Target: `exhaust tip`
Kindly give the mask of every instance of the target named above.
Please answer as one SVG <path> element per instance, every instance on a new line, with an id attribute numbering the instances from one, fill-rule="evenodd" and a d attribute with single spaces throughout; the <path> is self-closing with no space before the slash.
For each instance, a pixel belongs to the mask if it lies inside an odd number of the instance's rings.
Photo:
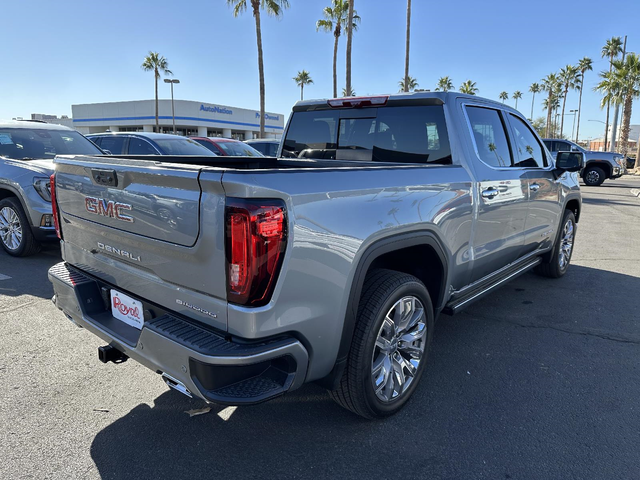
<path id="1" fill-rule="evenodd" d="M 163 372 L 162 378 L 167 385 L 171 388 L 191 398 L 192 398 L 192 394 L 184 384 L 178 380 L 167 374 Z"/>

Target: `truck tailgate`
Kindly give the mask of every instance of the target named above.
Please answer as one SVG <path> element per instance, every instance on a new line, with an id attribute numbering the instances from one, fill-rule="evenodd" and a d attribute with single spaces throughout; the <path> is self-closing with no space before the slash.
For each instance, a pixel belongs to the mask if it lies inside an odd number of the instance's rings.
<path id="1" fill-rule="evenodd" d="M 219 328 L 226 328 L 226 283 L 224 249 L 224 193 L 221 183 L 222 171 L 202 171 L 202 166 L 162 163 L 151 160 L 120 159 L 112 157 L 57 157 L 56 162 L 56 197 L 61 221 L 63 258 L 84 271 L 121 289 L 131 295 L 142 297 L 163 307 L 196 318 Z"/>

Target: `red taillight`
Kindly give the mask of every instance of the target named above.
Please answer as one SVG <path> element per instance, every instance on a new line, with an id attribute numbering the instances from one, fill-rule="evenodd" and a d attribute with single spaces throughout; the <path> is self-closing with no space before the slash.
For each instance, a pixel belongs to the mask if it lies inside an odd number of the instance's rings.
<path id="1" fill-rule="evenodd" d="M 328 105 L 333 108 L 356 108 L 368 106 L 384 106 L 387 102 L 389 97 L 387 94 L 382 96 L 356 97 L 350 97 L 331 99 L 327 101 Z"/>
<path id="2" fill-rule="evenodd" d="M 50 176 L 50 192 L 51 196 L 52 212 L 53 220 L 56 232 L 59 239 L 62 239 L 60 225 L 58 209 L 56 198 L 55 177 L 55 173 Z"/>
<path id="3" fill-rule="evenodd" d="M 240 305 L 257 306 L 266 304 L 269 300 L 281 265 L 286 243 L 285 207 L 283 201 L 273 200 L 254 201 L 230 198 L 227 202 L 226 213 L 227 292 L 229 301 Z"/>

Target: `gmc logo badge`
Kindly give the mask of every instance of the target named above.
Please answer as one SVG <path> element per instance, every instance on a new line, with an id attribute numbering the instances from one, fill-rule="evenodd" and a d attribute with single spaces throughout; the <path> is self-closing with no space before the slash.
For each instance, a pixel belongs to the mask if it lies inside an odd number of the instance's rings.
<path id="1" fill-rule="evenodd" d="M 94 214 L 117 219 L 123 221 L 134 223 L 134 218 L 123 213 L 123 211 L 132 211 L 132 206 L 127 204 L 116 202 L 94 197 L 85 197 L 85 207 L 88 212 Z"/>

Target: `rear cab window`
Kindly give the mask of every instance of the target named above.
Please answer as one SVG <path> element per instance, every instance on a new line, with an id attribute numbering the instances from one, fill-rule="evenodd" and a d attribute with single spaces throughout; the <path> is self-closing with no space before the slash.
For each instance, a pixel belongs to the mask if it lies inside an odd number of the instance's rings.
<path id="1" fill-rule="evenodd" d="M 417 105 L 413 106 L 390 106 L 371 108 L 326 109 L 313 111 L 294 111 L 283 145 L 283 155 L 305 158 L 404 163 L 435 164 L 445 165 L 452 163 L 448 134 L 442 105 Z"/>

